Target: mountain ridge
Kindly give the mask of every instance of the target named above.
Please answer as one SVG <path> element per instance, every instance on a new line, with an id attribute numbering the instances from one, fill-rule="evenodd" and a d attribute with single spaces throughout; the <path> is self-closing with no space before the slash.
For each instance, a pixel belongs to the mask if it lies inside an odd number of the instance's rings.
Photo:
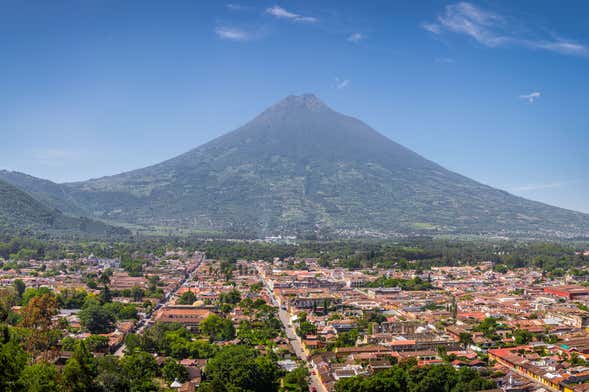
<path id="1" fill-rule="evenodd" d="M 361 121 L 334 111 L 311 93 L 300 96 L 289 96 L 273 105 L 242 126 L 174 158 L 137 170 L 76 183 L 58 184 L 58 191 L 68 196 L 62 202 L 82 209 L 91 217 L 149 226 L 183 227 L 244 233 L 257 237 L 276 234 L 310 233 L 341 236 L 372 234 L 390 236 L 406 233 L 486 233 L 525 236 L 589 236 L 589 215 L 527 200 L 480 183 L 448 170 L 384 136 Z"/>

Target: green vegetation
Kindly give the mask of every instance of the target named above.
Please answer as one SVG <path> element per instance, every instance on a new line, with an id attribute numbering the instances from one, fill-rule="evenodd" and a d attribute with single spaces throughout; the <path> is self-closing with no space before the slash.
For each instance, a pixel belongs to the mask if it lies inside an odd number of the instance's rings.
<path id="1" fill-rule="evenodd" d="M 290 392 L 304 392 L 308 391 L 308 383 L 309 373 L 308 369 L 303 366 L 300 366 L 292 371 L 287 373 L 283 379 L 284 383 L 284 390 Z"/>
<path id="2" fill-rule="evenodd" d="M 387 268 L 426 270 L 434 266 L 474 265 L 486 261 L 492 261 L 498 273 L 503 273 L 515 268 L 532 267 L 548 272 L 561 269 L 579 274 L 579 269 L 587 265 L 589 257 L 577 252 L 585 248 L 586 244 L 533 242 L 497 241 L 465 241 L 424 238 L 412 238 L 399 241 L 334 241 L 326 242 L 304 241 L 296 245 L 272 244 L 257 242 L 207 241 L 196 238 L 141 238 L 134 241 L 119 242 L 38 240 L 27 237 L 4 236 L 0 235 L 0 257 L 10 261 L 0 262 L 0 268 L 17 268 L 31 257 L 20 258 L 15 256 L 25 253 L 35 259 L 58 259 L 75 253 L 83 257 L 92 254 L 98 257 L 128 259 L 128 271 L 141 275 L 142 267 L 148 261 L 132 255 L 148 252 L 162 254 L 167 249 L 182 247 L 189 251 L 202 250 L 211 258 L 232 261 L 243 259 L 271 261 L 275 257 L 316 257 L 322 265 L 332 264 L 336 258 L 339 266 L 350 269 L 369 268 L 375 266 Z M 157 282 L 152 287 L 154 295 L 159 296 Z M 226 271 L 232 269 L 233 263 L 228 262 Z"/>
<path id="3" fill-rule="evenodd" d="M 243 320 L 240 324 L 238 329 L 237 336 L 242 342 L 251 346 L 266 344 L 272 339 L 276 338 L 280 334 L 282 325 L 277 316 L 277 309 L 268 305 L 261 299 L 254 301 L 248 298 L 240 302 L 240 306 L 244 311 L 244 313 L 252 317 L 252 320 Z"/>
<path id="4" fill-rule="evenodd" d="M 199 389 L 205 392 L 253 391 L 278 391 L 280 372 L 276 364 L 270 357 L 257 354 L 255 350 L 242 346 L 229 346 L 222 349 L 212 358 L 207 363 L 205 370 L 207 381 L 203 383 Z"/>
<path id="5" fill-rule="evenodd" d="M 196 300 L 196 298 L 195 294 L 190 291 L 185 291 L 176 302 L 178 304 L 185 305 L 189 305 L 193 304 Z"/>
<path id="6" fill-rule="evenodd" d="M 412 360 L 396 365 L 389 369 L 369 377 L 355 377 L 343 379 L 337 382 L 335 386 L 335 392 L 374 392 L 378 391 L 399 392 L 459 392 L 468 392 L 496 388 L 495 382 L 481 376 L 477 371 L 467 368 L 456 370 L 451 365 L 444 365 L 417 367 L 415 361 Z"/>
<path id="7" fill-rule="evenodd" d="M 219 296 L 219 302 L 222 304 L 227 304 L 234 305 L 240 302 L 241 298 L 241 295 L 239 291 L 235 289 L 231 290 L 232 291 L 221 293 Z"/>
<path id="8" fill-rule="evenodd" d="M 317 329 L 316 325 L 306 320 L 300 322 L 298 327 L 297 330 L 297 334 L 302 337 L 304 338 L 310 335 L 314 335 L 317 333 Z"/>
<path id="9" fill-rule="evenodd" d="M 218 346 L 212 344 L 207 340 L 199 339 L 199 336 L 193 334 L 180 324 L 168 323 L 157 323 L 149 328 L 141 335 L 129 334 L 126 339 L 127 349 L 128 352 L 134 352 L 138 350 L 161 355 L 170 356 L 178 360 L 188 358 L 211 358 L 218 350 Z"/>
<path id="10" fill-rule="evenodd" d="M 154 378 L 171 374 L 172 370 L 166 366 L 160 371 L 151 355 L 139 351 L 126 356 L 120 360 L 112 356 L 96 358 L 91 354 L 90 340 L 74 342 L 72 346 L 74 354 L 69 358 L 61 371 L 54 365 L 45 362 L 31 363 L 31 358 L 18 343 L 15 335 L 5 326 L 0 326 L 0 390 L 10 392 L 99 391 L 158 391 Z"/>
<path id="11" fill-rule="evenodd" d="M 200 323 L 200 329 L 204 334 L 208 335 L 211 342 L 218 341 L 223 341 L 230 340 L 235 338 L 235 329 L 231 320 L 222 318 L 214 314 L 211 314 Z"/>
<path id="12" fill-rule="evenodd" d="M 485 337 L 489 339 L 496 340 L 500 340 L 500 336 L 497 334 L 497 330 L 500 326 L 500 324 L 496 318 L 491 317 L 487 317 L 476 326 L 475 325 L 474 331 L 482 332 Z"/>
<path id="13" fill-rule="evenodd" d="M 124 237 L 129 234 L 128 230 L 109 225 L 86 218 L 76 218 L 65 215 L 60 211 L 49 207 L 23 191 L 5 182 L 0 179 L 0 232 L 19 233 L 33 233 L 37 234 L 50 233 L 57 235 L 87 235 L 99 237 L 116 236 Z M 22 253 L 21 257 L 27 256 Z"/>
<path id="14" fill-rule="evenodd" d="M 171 358 L 167 358 L 164 363 L 162 370 L 162 376 L 168 383 L 172 382 L 176 380 L 182 383 L 188 381 L 188 372 L 186 368 L 177 361 Z"/>
<path id="15" fill-rule="evenodd" d="M 113 313 L 104 307 L 98 304 L 92 304 L 83 309 L 79 314 L 79 316 L 82 326 L 92 333 L 99 334 L 112 332 L 114 329 L 116 319 Z"/>
<path id="16" fill-rule="evenodd" d="M 435 288 L 430 282 L 422 280 L 421 278 L 417 277 L 413 279 L 409 279 L 387 278 L 383 276 L 366 285 L 369 287 L 386 287 L 384 288 L 398 287 L 404 290 L 411 291 L 431 290 Z"/>
<path id="17" fill-rule="evenodd" d="M 359 335 L 359 331 L 356 329 L 352 329 L 351 331 L 339 333 L 336 340 L 334 344 L 334 347 L 351 347 L 356 345 L 356 342 Z"/>

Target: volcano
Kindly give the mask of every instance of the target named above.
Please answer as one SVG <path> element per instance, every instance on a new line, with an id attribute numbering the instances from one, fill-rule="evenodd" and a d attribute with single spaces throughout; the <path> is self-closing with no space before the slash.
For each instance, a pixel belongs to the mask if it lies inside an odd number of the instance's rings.
<path id="1" fill-rule="evenodd" d="M 77 213 L 82 210 L 90 217 L 150 226 L 176 227 L 244 234 L 256 237 L 279 234 L 296 235 L 324 233 L 335 236 L 391 236 L 414 233 L 498 234 L 530 237 L 547 236 L 583 236 L 589 234 L 589 215 L 524 199 L 485 185 L 448 170 L 382 135 L 361 121 L 334 111 L 312 94 L 289 96 L 270 107 L 242 127 L 172 159 L 143 169 L 78 183 L 58 184 L 60 190 L 53 190 L 48 202 L 63 194 L 59 207 L 63 210 L 66 203 Z M 21 181 L 20 186 L 38 196 L 44 193 L 28 181 Z M 20 185 L 12 174 L 12 184 Z"/>

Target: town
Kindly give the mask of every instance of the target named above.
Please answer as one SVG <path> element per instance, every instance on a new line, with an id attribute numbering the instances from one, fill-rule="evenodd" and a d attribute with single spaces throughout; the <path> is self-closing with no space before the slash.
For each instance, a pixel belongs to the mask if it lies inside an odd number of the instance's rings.
<path id="1" fill-rule="evenodd" d="M 81 352 L 102 371 L 128 374 L 128 380 L 105 376 L 99 381 L 106 390 L 126 389 L 115 383 L 144 383 L 144 390 L 229 390 L 228 382 L 244 383 L 236 386 L 246 390 L 322 391 L 367 390 L 363 383 L 392 376 L 392 369 L 426 369 L 419 380 L 404 380 L 418 385 L 435 376 L 432 369 L 445 369 L 464 390 L 541 391 L 588 391 L 589 383 L 589 270 L 578 268 L 548 272 L 532 267 L 510 268 L 490 261 L 458 266 L 432 266 L 427 269 L 372 266 L 352 269 L 338 265 L 338 260 L 307 257 L 273 257 L 263 260 L 241 258 L 219 259 L 210 257 L 203 251 L 177 248 L 163 252 L 108 258 L 91 255 L 51 260 L 3 260 L 0 274 L 2 318 L 38 364 L 71 376 L 73 359 L 80 365 Z M 227 361 L 242 360 L 237 366 L 246 366 L 247 359 L 255 358 L 252 366 L 261 366 L 261 359 L 268 361 L 264 375 L 257 380 L 228 380 Z M 429 390 L 422 385 L 414 390 Z M 587 251 L 577 256 L 588 257 Z"/>

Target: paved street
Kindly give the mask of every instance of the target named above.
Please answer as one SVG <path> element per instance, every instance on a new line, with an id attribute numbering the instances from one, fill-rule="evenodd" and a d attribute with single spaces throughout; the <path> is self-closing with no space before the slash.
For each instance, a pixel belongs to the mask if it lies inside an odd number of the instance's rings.
<path id="1" fill-rule="evenodd" d="M 288 312 L 279 307 L 279 318 L 283 325 L 286 335 L 290 342 L 294 350 L 297 357 L 304 362 L 307 367 L 309 363 L 307 356 L 302 347 L 300 339 L 296 333 L 296 330 L 290 321 Z M 310 374 L 311 382 L 311 388 L 315 388 L 316 392 L 328 392 L 317 375 Z M 264 285 L 269 294 L 274 305 L 279 306 L 275 298 L 272 290 L 270 290 L 265 280 L 264 281 Z M 310 373 L 315 370 L 310 369 Z"/>
<path id="2" fill-rule="evenodd" d="M 167 305 L 170 300 L 171 300 L 181 287 L 182 287 L 188 282 L 192 280 L 194 272 L 187 276 L 183 277 L 174 290 L 169 293 L 159 302 L 147 316 L 147 317 L 139 321 L 135 327 L 135 333 L 141 334 L 146 327 L 151 323 L 155 315 L 156 311 L 162 307 Z M 115 352 L 114 355 L 118 357 L 124 356 L 126 347 L 126 344 L 122 344 Z M 195 271 L 205 257 L 204 255 L 201 255 L 196 268 L 195 267 Z"/>

